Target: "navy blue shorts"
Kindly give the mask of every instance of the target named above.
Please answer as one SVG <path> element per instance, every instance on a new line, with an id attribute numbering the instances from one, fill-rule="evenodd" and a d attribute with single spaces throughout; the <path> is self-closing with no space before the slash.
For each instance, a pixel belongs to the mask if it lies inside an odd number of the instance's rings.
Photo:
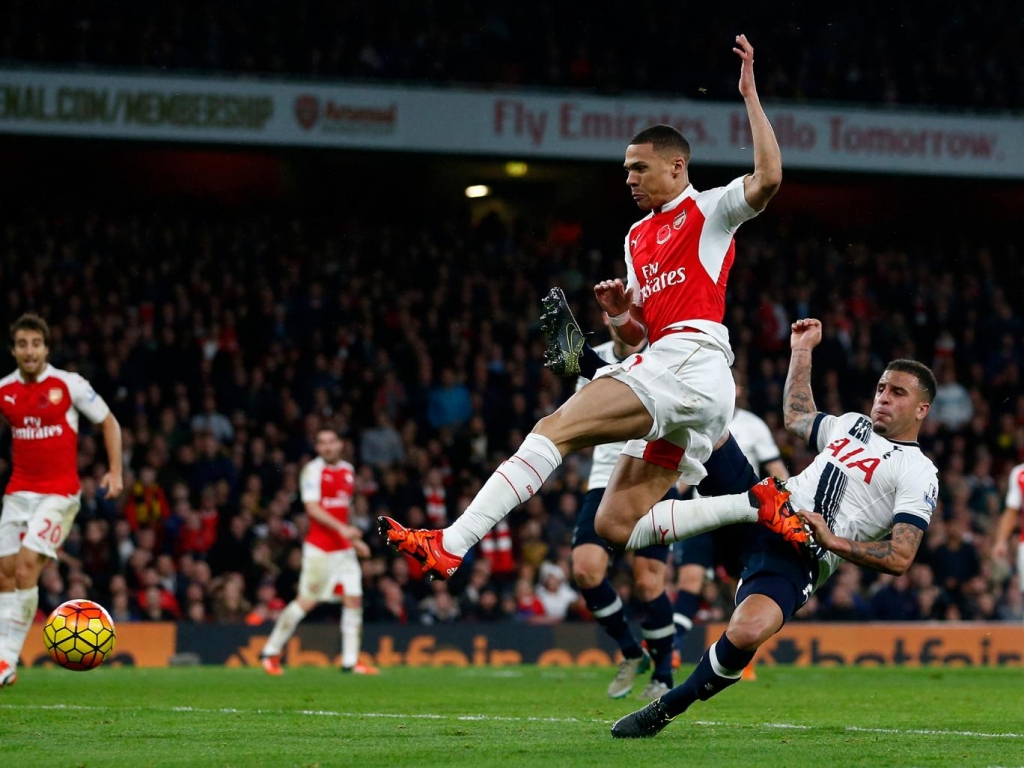
<path id="1" fill-rule="evenodd" d="M 582 544 L 595 544 L 613 552 L 613 549 L 596 533 L 595 526 L 596 514 L 602 498 L 604 489 L 588 490 L 578 514 L 572 540 L 573 549 Z M 666 545 L 654 545 L 636 551 L 634 555 L 667 563 L 670 546 Z M 679 499 L 679 495 L 674 487 L 665 495 L 664 499 Z"/>
<path id="2" fill-rule="evenodd" d="M 806 603 L 813 591 L 818 575 L 818 561 L 806 549 L 798 549 L 761 525 L 755 524 L 743 524 L 730 527 L 735 529 L 740 548 L 738 554 L 741 571 L 735 602 L 738 606 L 750 594 L 763 594 L 777 603 L 782 610 L 785 622 L 789 620 L 801 606 Z"/>
<path id="3" fill-rule="evenodd" d="M 734 578 L 739 577 L 740 569 L 738 555 L 741 544 L 737 535 L 736 525 L 724 527 L 682 540 L 673 545 L 674 561 L 677 567 L 693 564 L 699 565 L 706 569 L 713 569 L 721 565 Z"/>

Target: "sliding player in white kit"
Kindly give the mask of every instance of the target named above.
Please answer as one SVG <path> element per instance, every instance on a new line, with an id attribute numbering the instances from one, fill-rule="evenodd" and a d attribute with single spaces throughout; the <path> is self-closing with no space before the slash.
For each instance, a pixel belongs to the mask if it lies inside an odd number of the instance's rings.
<path id="1" fill-rule="evenodd" d="M 38 608 L 38 581 L 45 563 L 56 556 L 70 533 L 80 506 L 80 483 L 78 471 L 78 439 L 79 413 L 101 426 L 109 467 L 100 484 L 109 500 L 119 496 L 123 488 L 121 433 L 118 422 L 104 401 L 81 375 L 55 368 L 48 363 L 50 330 L 43 318 L 27 312 L 12 324 L 9 335 L 18 370 L 0 380 L 0 412 L 9 424 L 12 437 L 12 474 L 7 486 L 0 515 L 0 687 L 15 684 L 18 661 L 28 630 Z"/>
<path id="2" fill-rule="evenodd" d="M 758 526 L 745 526 L 739 554 L 743 573 L 736 597 L 737 607 L 723 636 L 706 652 L 689 679 L 657 700 L 618 721 L 611 730 L 614 738 L 642 738 L 654 736 L 697 700 L 706 700 L 736 682 L 760 645 L 773 636 L 844 560 L 884 573 L 903 574 L 912 564 L 935 506 L 938 493 L 937 470 L 915 441 L 937 390 L 934 375 L 925 365 L 913 360 L 895 360 L 888 365 L 877 385 L 870 416 L 853 413 L 830 417 L 816 411 L 810 386 L 811 351 L 821 340 L 821 323 L 815 319 L 804 319 L 792 324 L 792 354 L 784 394 L 785 427 L 808 442 L 819 453 L 812 464 L 779 489 L 773 478 L 763 481 L 763 488 L 772 489 L 781 514 L 792 515 L 790 504 L 814 536 L 809 542 L 805 531 L 790 529 L 784 539 Z M 678 540 L 729 524 L 755 522 L 768 494 L 762 492 L 674 502 L 658 503 L 636 526 L 627 548 L 644 547 L 653 541 Z"/>
<path id="3" fill-rule="evenodd" d="M 359 661 L 363 620 L 361 567 L 357 556 L 368 557 L 371 551 L 362 539 L 361 531 L 347 522 L 354 488 L 354 467 L 342 459 L 344 442 L 335 428 L 323 427 L 317 431 L 316 446 L 317 457 L 305 465 L 300 475 L 300 493 L 309 521 L 309 528 L 303 548 L 298 596 L 282 611 L 261 654 L 261 664 L 269 675 L 282 675 L 280 655 L 301 620 L 320 602 L 341 602 L 342 672 L 377 675 L 378 669 Z"/>

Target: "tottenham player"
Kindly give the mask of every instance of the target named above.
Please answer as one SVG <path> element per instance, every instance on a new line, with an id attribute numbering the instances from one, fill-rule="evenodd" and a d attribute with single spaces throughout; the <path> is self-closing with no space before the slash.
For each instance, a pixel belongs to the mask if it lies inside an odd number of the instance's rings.
<path id="1" fill-rule="evenodd" d="M 12 474 L 7 486 L 0 515 L 0 687 L 15 683 L 17 662 L 38 605 L 38 579 L 47 559 L 54 559 L 70 532 L 81 503 L 77 456 L 79 413 L 101 426 L 109 467 L 100 484 L 109 499 L 119 496 L 123 488 L 121 434 L 119 424 L 104 401 L 80 375 L 57 369 L 48 363 L 50 331 L 45 320 L 29 312 L 16 320 L 9 330 L 17 370 L 0 380 L 0 412 L 9 424 L 12 436 Z"/>
<path id="2" fill-rule="evenodd" d="M 362 573 L 358 558 L 370 556 L 370 549 L 362 540 L 362 532 L 347 521 L 354 488 L 354 467 L 343 459 L 344 441 L 333 427 L 321 427 L 317 433 L 315 447 L 317 457 L 305 465 L 300 476 L 301 499 L 309 519 L 309 528 L 303 547 L 298 596 L 282 611 L 261 654 L 261 664 L 270 675 L 283 675 L 280 658 L 283 649 L 301 620 L 320 602 L 341 602 L 342 671 L 360 674 L 379 674 L 377 669 L 359 660 L 363 619 L 362 596 Z"/>
<path id="3" fill-rule="evenodd" d="M 754 146 L 754 172 L 723 187 L 698 193 L 689 180 L 689 143 L 671 126 L 653 126 L 635 135 L 625 153 L 626 182 L 638 207 L 650 213 L 630 230 L 625 243 L 627 287 L 617 280 L 600 282 L 593 290 L 624 343 L 635 345 L 648 338 L 650 348 L 602 370 L 596 379 L 569 398 L 558 411 L 540 420 L 515 454 L 491 476 L 460 518 L 445 530 L 409 530 L 389 518 L 379 518 L 380 529 L 392 545 L 420 560 L 430 574 L 446 579 L 460 566 L 463 555 L 512 509 L 533 495 L 562 461 L 563 456 L 586 447 L 627 440 L 596 514 L 596 533 L 610 544 L 625 544 L 636 522 L 681 479 L 694 485 L 707 474 L 703 465 L 726 434 L 734 409 L 734 386 L 730 367 L 733 357 L 723 321 L 726 282 L 734 256 L 733 235 L 741 224 L 763 210 L 782 182 L 781 154 L 772 129 L 759 103 L 753 76 L 753 49 L 742 34 L 733 49 L 741 59 L 739 89 L 746 105 Z"/>
<path id="4" fill-rule="evenodd" d="M 727 496 L 656 505 L 637 525 L 628 547 L 641 547 L 663 539 L 662 530 L 674 540 L 732 523 L 755 522 L 759 512 L 750 503 L 774 508 L 789 521 L 798 516 L 811 531 L 814 541 L 801 548 L 758 526 L 746 526 L 739 552 L 743 578 L 736 596 L 737 607 L 723 636 L 708 650 L 687 680 L 659 699 L 616 722 L 611 733 L 616 738 L 652 737 L 697 700 L 706 700 L 737 681 L 759 647 L 776 632 L 844 560 L 885 573 L 902 574 L 911 566 L 936 504 L 938 489 L 937 470 L 915 441 L 936 392 L 935 376 L 924 364 L 910 360 L 892 361 L 877 384 L 870 416 L 853 413 L 829 417 L 816 410 L 810 386 L 811 351 L 821 341 L 821 323 L 815 319 L 804 319 L 792 324 L 790 365 L 784 392 L 785 426 L 820 452 L 812 464 L 789 481 L 787 490 L 781 490 L 771 478 L 749 494 Z M 794 528 L 786 534 L 790 542 L 806 541 L 806 535 Z M 789 497 L 797 508 L 796 516 L 789 512 Z"/>
<path id="5" fill-rule="evenodd" d="M 594 521 L 599 504 L 624 442 L 595 446 L 585 497 L 577 517 L 572 543 L 572 573 L 589 609 L 596 620 L 619 646 L 622 656 L 619 668 L 607 691 L 609 698 L 622 698 L 629 694 L 637 677 L 654 664 L 650 681 L 638 698 L 652 701 L 673 687 L 672 653 L 675 630 L 672 618 L 672 607 L 665 590 L 665 571 L 669 548 L 665 545 L 653 545 L 636 552 L 633 561 L 634 588 L 643 612 L 641 630 L 647 650 L 641 647 L 628 623 L 623 602 L 607 576 L 610 557 L 608 546 L 595 532 Z M 619 363 L 629 355 L 644 352 L 647 342 L 630 348 L 612 332 L 613 339 L 593 348 L 597 355 L 607 364 Z M 589 382 L 582 376 L 577 379 L 577 391 Z M 667 498 L 680 498 L 674 488 Z"/>

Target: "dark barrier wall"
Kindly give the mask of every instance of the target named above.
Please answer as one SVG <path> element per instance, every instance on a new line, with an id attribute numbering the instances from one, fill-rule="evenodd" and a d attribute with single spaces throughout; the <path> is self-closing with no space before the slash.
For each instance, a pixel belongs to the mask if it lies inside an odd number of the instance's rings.
<path id="1" fill-rule="evenodd" d="M 1024 666 L 1024 627 L 1017 625 L 948 622 L 932 624 L 792 624 L 757 653 L 758 664 L 828 665 L 983 666 Z M 511 623 L 467 624 L 430 628 L 417 626 L 375 625 L 368 627 L 363 642 L 364 656 L 378 666 L 502 666 L 526 663 L 547 666 L 612 666 L 615 648 L 595 624 L 536 626 Z M 112 663 L 145 667 L 163 667 L 175 662 L 225 665 L 233 667 L 255 666 L 271 626 L 201 625 L 165 623 L 120 624 Z M 324 666 L 339 664 L 339 630 L 332 624 L 302 625 L 285 650 L 286 664 Z M 709 625 L 690 632 L 682 654 L 685 663 L 696 663 L 706 644 L 720 635 L 725 625 Z M 41 625 L 33 626 L 21 660 L 28 665 L 50 663 L 42 643 Z"/>

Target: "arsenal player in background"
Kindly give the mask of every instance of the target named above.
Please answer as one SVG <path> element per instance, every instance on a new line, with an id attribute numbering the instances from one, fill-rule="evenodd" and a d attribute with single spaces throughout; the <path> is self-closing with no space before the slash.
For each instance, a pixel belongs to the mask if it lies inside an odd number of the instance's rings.
<path id="1" fill-rule="evenodd" d="M 9 424 L 12 436 L 12 474 L 6 488 L 0 520 L 0 687 L 14 684 L 18 659 L 38 604 L 38 579 L 47 560 L 55 557 L 68 536 L 80 507 L 80 485 L 77 462 L 79 413 L 101 427 L 109 465 L 100 485 L 109 499 L 118 497 L 123 489 L 121 428 L 105 402 L 81 375 L 52 367 L 48 362 L 50 330 L 45 320 L 29 312 L 16 320 L 9 330 L 17 370 L 0 380 L 0 412 Z"/>

